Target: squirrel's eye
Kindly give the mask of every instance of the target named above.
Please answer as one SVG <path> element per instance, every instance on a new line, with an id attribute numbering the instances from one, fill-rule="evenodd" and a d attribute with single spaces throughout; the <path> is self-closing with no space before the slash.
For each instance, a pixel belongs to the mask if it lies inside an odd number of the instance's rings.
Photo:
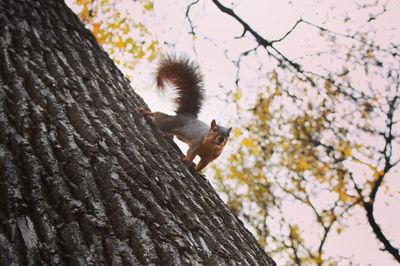
<path id="1" fill-rule="evenodd" d="M 214 128 L 213 127 L 212 132 L 216 132 L 217 130 L 218 129 Z"/>

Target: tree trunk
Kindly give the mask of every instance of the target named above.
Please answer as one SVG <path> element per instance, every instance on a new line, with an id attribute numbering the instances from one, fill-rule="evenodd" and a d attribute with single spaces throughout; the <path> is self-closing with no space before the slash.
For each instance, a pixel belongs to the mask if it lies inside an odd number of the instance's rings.
<path id="1" fill-rule="evenodd" d="M 106 265 L 274 265 L 273 261 L 267 257 L 254 238 L 222 202 L 205 178 L 195 173 L 180 161 L 182 155 L 174 144 L 146 122 L 134 109 L 145 104 L 131 89 L 128 81 L 99 46 L 92 35 L 62 1 L 30 0 L 0 0 L 0 265 Z"/>

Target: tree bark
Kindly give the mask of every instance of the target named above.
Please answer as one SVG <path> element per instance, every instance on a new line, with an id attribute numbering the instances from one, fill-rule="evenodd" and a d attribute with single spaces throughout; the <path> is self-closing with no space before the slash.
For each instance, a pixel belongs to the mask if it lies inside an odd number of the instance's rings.
<path id="1" fill-rule="evenodd" d="M 258 245 L 255 239 L 222 202 L 205 178 L 195 173 L 181 162 L 181 154 L 176 145 L 151 126 L 134 110 L 145 103 L 136 95 L 125 78 L 98 44 L 92 35 L 61 0 L 0 0 L 0 265 L 211 265 L 275 265 Z"/>

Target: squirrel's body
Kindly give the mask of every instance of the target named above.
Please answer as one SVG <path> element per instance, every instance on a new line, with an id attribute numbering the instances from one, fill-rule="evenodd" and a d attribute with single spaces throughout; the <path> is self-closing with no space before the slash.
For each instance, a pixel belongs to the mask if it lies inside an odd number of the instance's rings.
<path id="1" fill-rule="evenodd" d="M 161 112 L 151 112 L 147 111 L 142 108 L 137 109 L 139 112 L 152 119 L 156 127 L 165 133 L 176 136 L 180 140 L 188 144 L 189 148 L 187 154 L 183 160 L 190 165 L 197 154 L 201 159 L 195 169 L 199 171 L 203 169 L 206 165 L 219 156 L 228 139 L 231 128 L 228 129 L 216 124 L 215 120 L 212 121 L 210 126 L 196 118 L 201 108 L 203 97 L 202 76 L 197 65 L 184 58 L 177 59 L 168 57 L 162 60 L 157 71 L 156 76 L 157 85 L 160 90 L 164 89 L 166 80 L 172 84 L 178 92 L 178 96 L 175 101 L 177 105 L 176 115 L 172 116 Z"/>
<path id="2" fill-rule="evenodd" d="M 180 140 L 184 142 L 189 145 L 196 139 L 200 137 L 201 138 L 207 135 L 210 127 L 205 123 L 199 120 L 195 117 L 191 115 L 183 114 L 179 114 L 172 116 L 165 114 L 161 112 L 155 112 L 154 121 L 154 125 L 162 131 L 166 133 L 175 135 Z"/>

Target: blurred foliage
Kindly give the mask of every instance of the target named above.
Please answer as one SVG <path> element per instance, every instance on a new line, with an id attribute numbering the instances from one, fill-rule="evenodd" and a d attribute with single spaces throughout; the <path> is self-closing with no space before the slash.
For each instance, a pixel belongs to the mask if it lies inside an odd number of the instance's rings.
<path id="1" fill-rule="evenodd" d="M 159 50 L 157 41 L 148 30 L 145 24 L 146 22 L 145 18 L 153 9 L 153 0 L 140 0 L 136 1 L 126 0 L 75 0 L 75 4 L 80 7 L 80 11 L 78 15 L 84 23 L 92 32 L 101 46 L 109 53 L 112 58 L 122 69 L 133 70 L 138 61 L 144 59 L 152 61 L 157 57 Z"/>
<path id="2" fill-rule="evenodd" d="M 324 69 L 324 73 L 290 69 L 279 64 L 269 72 L 263 65 L 267 58 L 259 56 L 262 46 L 251 52 L 260 57 L 260 66 L 253 66 L 261 73 L 267 73 L 256 91 L 252 90 L 247 94 L 256 93 L 251 104 L 248 99 L 242 100 L 244 87 L 250 88 L 254 82 L 245 83 L 246 77 L 240 76 L 240 61 L 235 61 L 239 68 L 237 92 L 232 93 L 232 100 L 237 105 L 239 117 L 234 123 L 239 126 L 233 130 L 233 150 L 224 164 L 218 164 L 215 170 L 217 187 L 227 198 L 227 204 L 233 211 L 255 230 L 257 239 L 273 258 L 281 257 L 290 265 L 324 265 L 351 264 L 351 258 L 332 258 L 324 250 L 330 233 L 342 234 L 345 229 L 353 207 L 363 207 L 370 218 L 364 220 L 372 226 L 377 237 L 381 228 L 374 228 L 373 210 L 376 193 L 383 184 L 383 178 L 388 175 L 399 162 L 399 153 L 392 153 L 394 147 L 399 148 L 399 134 L 392 130 L 399 127 L 400 77 L 399 50 L 396 45 L 382 47 L 367 37 L 367 33 L 357 32 L 351 36 L 345 36 L 323 29 L 320 35 L 331 49 L 327 60 L 338 63 L 333 69 Z M 398 196 L 399 192 L 385 186 L 385 193 Z M 361 78 L 365 83 L 361 85 L 356 79 Z"/>

